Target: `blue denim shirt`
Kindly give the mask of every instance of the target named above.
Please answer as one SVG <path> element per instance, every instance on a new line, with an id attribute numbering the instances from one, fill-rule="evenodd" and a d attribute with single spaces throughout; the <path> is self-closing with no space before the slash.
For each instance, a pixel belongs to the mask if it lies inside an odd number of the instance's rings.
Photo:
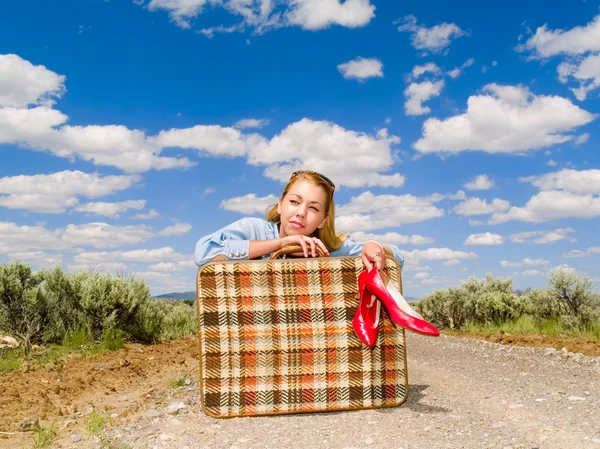
<path id="1" fill-rule="evenodd" d="M 248 259 L 249 249 L 249 241 L 254 240 L 269 240 L 279 238 L 278 223 L 268 221 L 254 217 L 245 217 L 211 234 L 201 238 L 196 244 L 195 257 L 196 264 L 200 266 L 208 262 L 218 255 L 225 255 L 227 260 Z M 361 255 L 363 244 L 348 236 L 338 250 L 330 252 L 330 256 L 352 256 Z M 395 258 L 402 269 L 404 262 L 404 258 L 396 245 L 385 245 L 392 249 Z M 261 259 L 268 259 L 271 254 L 265 254 Z"/>

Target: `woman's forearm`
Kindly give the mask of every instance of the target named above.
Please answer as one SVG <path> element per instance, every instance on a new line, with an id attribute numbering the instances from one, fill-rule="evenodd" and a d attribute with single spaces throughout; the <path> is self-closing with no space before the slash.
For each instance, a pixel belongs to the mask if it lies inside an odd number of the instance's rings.
<path id="1" fill-rule="evenodd" d="M 249 252 L 248 259 L 256 259 L 261 257 L 267 254 L 273 253 L 281 248 L 281 239 L 277 238 L 276 239 L 266 240 L 254 240 L 249 242 Z"/>

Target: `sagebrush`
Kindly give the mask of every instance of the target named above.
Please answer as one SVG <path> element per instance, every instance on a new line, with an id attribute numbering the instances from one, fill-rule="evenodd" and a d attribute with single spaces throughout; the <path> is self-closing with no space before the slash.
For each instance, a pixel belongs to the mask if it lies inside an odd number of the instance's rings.
<path id="1" fill-rule="evenodd" d="M 422 298 L 414 304 L 416 309 L 428 320 L 440 328 L 457 329 L 473 329 L 479 327 L 495 327 L 499 328 L 508 323 L 517 328 L 525 323 L 530 323 L 541 331 L 551 325 L 573 333 L 586 332 L 595 335 L 600 327 L 600 295 L 593 292 L 593 283 L 589 278 L 564 269 L 558 269 L 549 273 L 547 288 L 535 290 L 528 289 L 524 292 L 514 291 L 511 279 L 498 278 L 488 275 L 484 279 L 470 278 L 461 286 L 436 291 Z"/>
<path id="2" fill-rule="evenodd" d="M 108 348 L 120 347 L 124 339 L 145 342 L 154 342 L 162 338 L 174 338 L 194 332 L 197 325 L 195 309 L 191 303 L 155 300 L 150 297 L 149 289 L 144 280 L 134 277 L 114 277 L 104 273 L 90 272 L 66 273 L 58 266 L 51 270 L 43 270 L 33 273 L 30 266 L 17 262 L 9 264 L 0 264 L 0 333 L 14 336 L 20 339 L 26 352 L 34 344 L 63 343 L 74 335 L 81 335 L 92 340 L 103 340 Z"/>

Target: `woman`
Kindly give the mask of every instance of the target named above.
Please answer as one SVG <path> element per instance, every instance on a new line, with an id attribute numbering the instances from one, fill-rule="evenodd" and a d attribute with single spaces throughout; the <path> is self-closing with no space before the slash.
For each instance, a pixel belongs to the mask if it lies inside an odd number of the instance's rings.
<path id="1" fill-rule="evenodd" d="M 316 257 L 316 246 L 320 247 L 326 255 L 337 256 L 352 256 L 361 254 L 365 267 L 370 271 L 374 264 L 380 270 L 384 267 L 386 256 L 395 257 L 402 268 L 404 260 L 397 246 L 384 246 L 374 241 L 369 241 L 363 244 L 346 235 L 336 234 L 334 220 L 334 184 L 326 177 L 314 171 L 298 171 L 293 173 L 278 202 L 267 210 L 266 220 L 247 217 L 237 221 L 199 240 L 196 246 L 195 258 L 196 264 L 200 266 L 210 261 L 268 258 L 273 252 L 290 243 L 299 244 L 304 251 L 297 256 Z"/>
<path id="2" fill-rule="evenodd" d="M 353 323 L 357 335 L 369 346 L 374 346 L 379 328 L 380 302 L 374 300 L 375 296 L 384 303 L 393 321 L 417 332 L 432 336 L 437 330 L 427 323 L 411 308 L 393 285 L 388 282 L 383 273 L 378 272 L 385 267 L 386 257 L 394 257 L 402 268 L 404 259 L 396 245 L 384 246 L 373 240 L 360 244 L 350 237 L 336 233 L 334 221 L 335 217 L 334 194 L 335 186 L 330 179 L 315 171 L 296 171 L 291 176 L 278 202 L 267 210 L 266 219 L 244 218 L 200 239 L 196 245 L 195 258 L 196 264 L 200 266 L 210 261 L 268 258 L 270 254 L 289 244 L 301 245 L 302 251 L 295 256 L 317 257 L 317 246 L 328 256 L 352 256 L 361 254 L 366 271 L 359 277 L 360 302 Z M 432 327 L 434 332 L 425 325 Z"/>

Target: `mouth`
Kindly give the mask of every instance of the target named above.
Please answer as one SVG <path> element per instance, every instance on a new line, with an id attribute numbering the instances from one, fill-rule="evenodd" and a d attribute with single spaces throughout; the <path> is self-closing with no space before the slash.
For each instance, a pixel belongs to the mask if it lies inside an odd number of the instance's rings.
<path id="1" fill-rule="evenodd" d="M 290 221 L 289 224 L 294 228 L 302 228 L 305 226 L 300 223 L 296 221 Z"/>

